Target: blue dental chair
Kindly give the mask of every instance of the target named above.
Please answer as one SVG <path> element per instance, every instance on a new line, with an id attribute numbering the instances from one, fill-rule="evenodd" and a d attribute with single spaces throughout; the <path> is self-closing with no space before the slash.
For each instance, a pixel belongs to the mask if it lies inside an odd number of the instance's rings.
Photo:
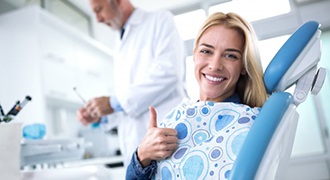
<path id="1" fill-rule="evenodd" d="M 315 21 L 308 21 L 298 28 L 283 45 L 268 66 L 264 74 L 264 80 L 267 92 L 271 95 L 264 105 L 249 132 L 238 154 L 230 174 L 229 180 L 281 180 L 285 178 L 286 172 L 288 167 L 299 117 L 296 108 L 299 104 L 305 101 L 309 92 L 315 96 L 320 90 L 323 84 L 327 71 L 323 68 L 318 69 L 317 65 L 321 56 L 321 43 L 320 38 L 321 32 L 319 23 Z M 295 84 L 295 89 L 293 94 L 284 91 Z"/>

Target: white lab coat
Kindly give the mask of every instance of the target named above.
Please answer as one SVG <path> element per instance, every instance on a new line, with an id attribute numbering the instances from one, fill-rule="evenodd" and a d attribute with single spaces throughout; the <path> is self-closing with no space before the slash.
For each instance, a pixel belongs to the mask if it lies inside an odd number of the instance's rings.
<path id="1" fill-rule="evenodd" d="M 117 98 L 124 110 L 123 118 L 119 119 L 118 132 L 121 150 L 124 156 L 124 165 L 127 166 L 131 158 L 133 152 L 134 152 L 146 133 L 149 122 L 149 111 L 148 106 L 155 106 L 158 116 L 158 122 L 169 111 L 179 103 L 186 95 L 185 88 L 185 48 L 176 28 L 175 24 L 173 20 L 173 15 L 168 12 L 163 11 L 159 12 L 146 12 L 140 9 L 136 9 L 130 17 L 125 25 L 125 32 L 123 38 L 119 44 L 114 66 L 114 81 L 115 93 Z"/>

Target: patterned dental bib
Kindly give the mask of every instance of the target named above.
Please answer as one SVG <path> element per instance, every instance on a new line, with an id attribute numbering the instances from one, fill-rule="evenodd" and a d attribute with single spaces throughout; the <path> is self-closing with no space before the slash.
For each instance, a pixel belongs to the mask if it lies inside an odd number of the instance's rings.
<path id="1" fill-rule="evenodd" d="M 193 102 L 188 100 L 184 100 L 175 108 L 160 122 L 159 127 L 174 128 L 178 132 L 177 136 L 179 140 L 179 147 L 170 157 L 164 160 L 157 162 L 157 172 L 153 178 L 171 180 L 178 179 L 182 180 L 219 179 L 223 180 L 228 179 L 229 175 L 237 154 L 251 126 L 260 110 L 260 108 L 252 108 L 246 105 L 224 102 L 215 103 L 207 101 Z"/>

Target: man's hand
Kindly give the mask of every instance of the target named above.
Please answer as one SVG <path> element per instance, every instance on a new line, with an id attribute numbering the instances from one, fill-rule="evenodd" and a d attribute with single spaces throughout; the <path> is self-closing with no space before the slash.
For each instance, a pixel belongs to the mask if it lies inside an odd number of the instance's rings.
<path id="1" fill-rule="evenodd" d="M 177 149 L 178 145 L 177 143 L 178 141 L 177 136 L 176 138 L 177 133 L 175 129 L 169 128 L 158 128 L 157 125 L 157 115 L 155 109 L 152 107 L 149 108 L 150 112 L 150 120 L 148 130 L 143 140 L 140 144 L 137 151 L 138 158 L 143 167 L 150 165 L 152 159 L 153 160 L 161 160 L 165 159 L 171 155 Z"/>
<path id="2" fill-rule="evenodd" d="M 110 97 L 98 97 L 90 100 L 86 103 L 84 107 L 80 108 L 77 112 L 77 116 L 81 123 L 85 125 L 87 125 L 87 124 L 99 121 L 99 120 L 102 116 L 112 114 L 114 111 L 110 105 Z"/>
<path id="3" fill-rule="evenodd" d="M 90 115 L 90 116 L 95 117 L 99 117 L 99 118 L 105 115 L 108 115 L 113 113 L 114 111 L 110 105 L 110 97 L 96 97 L 98 98 L 94 98 L 88 101 L 85 106 L 86 110 Z"/>
<path id="4" fill-rule="evenodd" d="M 79 120 L 83 125 L 87 125 L 94 122 L 98 122 L 99 120 L 99 118 L 97 117 L 92 117 L 87 111 L 85 107 L 83 107 L 79 109 L 76 114 L 78 119 L 79 119 Z"/>

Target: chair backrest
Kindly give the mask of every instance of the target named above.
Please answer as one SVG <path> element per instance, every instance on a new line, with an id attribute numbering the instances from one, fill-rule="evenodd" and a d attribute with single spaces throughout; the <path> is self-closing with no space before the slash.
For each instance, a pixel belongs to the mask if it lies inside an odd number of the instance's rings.
<path id="1" fill-rule="evenodd" d="M 321 42 L 319 38 L 321 33 L 319 29 L 320 25 L 317 21 L 308 21 L 298 28 L 290 37 L 280 49 L 269 64 L 264 74 L 264 80 L 267 91 L 271 95 L 266 102 L 263 107 L 250 130 L 238 154 L 233 167 L 231 171 L 229 179 L 236 180 L 245 179 L 243 180 L 261 179 L 259 180 L 284 179 L 290 158 L 299 116 L 295 108 L 305 100 L 310 90 L 314 94 L 318 93 L 322 86 L 325 78 L 325 69 L 321 68 L 317 71 L 317 63 L 319 62 L 321 54 Z M 293 94 L 284 91 L 293 85 L 297 85 Z"/>

